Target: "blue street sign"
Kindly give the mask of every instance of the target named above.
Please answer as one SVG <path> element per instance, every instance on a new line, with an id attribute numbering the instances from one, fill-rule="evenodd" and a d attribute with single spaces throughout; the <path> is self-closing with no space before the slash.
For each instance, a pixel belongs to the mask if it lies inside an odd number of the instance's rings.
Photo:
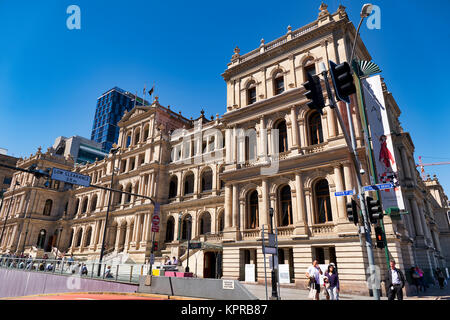
<path id="1" fill-rule="evenodd" d="M 384 184 L 380 184 L 368 186 L 364 186 L 363 189 L 365 192 L 368 191 L 374 191 L 388 189 L 394 188 L 394 184 L 392 183 L 388 183 Z"/>
<path id="2" fill-rule="evenodd" d="M 334 195 L 337 196 L 345 196 L 354 195 L 355 193 L 355 191 L 353 190 L 345 190 L 347 191 L 335 192 Z"/>

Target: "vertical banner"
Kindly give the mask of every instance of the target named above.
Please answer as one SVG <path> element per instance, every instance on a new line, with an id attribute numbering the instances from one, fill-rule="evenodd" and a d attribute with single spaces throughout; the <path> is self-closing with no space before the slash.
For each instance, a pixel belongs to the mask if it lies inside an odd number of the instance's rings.
<path id="1" fill-rule="evenodd" d="M 363 86 L 368 125 L 370 129 L 375 166 L 379 183 L 392 183 L 395 187 L 391 189 L 380 190 L 380 194 L 384 210 L 390 207 L 397 207 L 403 211 L 405 208 L 398 179 L 398 168 L 393 147 L 391 132 L 383 91 L 380 75 L 376 75 L 362 80 L 361 82 Z"/>

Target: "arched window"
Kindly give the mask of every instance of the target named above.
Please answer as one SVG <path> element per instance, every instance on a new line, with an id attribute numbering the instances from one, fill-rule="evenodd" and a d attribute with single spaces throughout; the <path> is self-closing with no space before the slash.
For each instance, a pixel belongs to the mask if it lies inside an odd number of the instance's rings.
<path id="1" fill-rule="evenodd" d="M 274 95 L 276 95 L 280 94 L 285 91 L 284 81 L 284 77 L 282 73 L 280 72 L 278 72 L 278 73 L 274 75 L 273 85 L 274 91 Z"/>
<path id="2" fill-rule="evenodd" d="M 86 213 L 87 211 L 88 203 L 88 199 L 86 196 L 83 200 L 82 205 L 82 209 L 81 213 Z"/>
<path id="3" fill-rule="evenodd" d="M 143 136 L 143 140 L 144 142 L 148 139 L 149 135 L 149 125 L 145 125 L 144 130 Z"/>
<path id="4" fill-rule="evenodd" d="M 36 248 L 44 249 L 45 242 L 46 238 L 46 231 L 45 229 L 41 229 L 39 232 L 36 245 L 38 247 Z"/>
<path id="5" fill-rule="evenodd" d="M 217 230 L 219 232 L 223 232 L 224 228 L 224 215 L 222 210 L 219 215 L 217 221 L 218 221 Z"/>
<path id="6" fill-rule="evenodd" d="M 140 129 L 137 129 L 134 137 L 134 145 L 137 145 L 140 141 Z"/>
<path id="7" fill-rule="evenodd" d="M 52 208 L 53 201 L 51 199 L 47 199 L 45 203 L 43 214 L 45 216 L 50 216 Z"/>
<path id="8" fill-rule="evenodd" d="M 291 188 L 287 185 L 279 189 L 279 226 L 283 226 L 292 225 L 293 223 L 293 214 L 291 196 Z"/>
<path id="9" fill-rule="evenodd" d="M 169 186 L 169 198 L 173 198 L 177 196 L 178 178 L 175 176 L 173 176 L 170 181 Z"/>
<path id="10" fill-rule="evenodd" d="M 190 238 L 192 238 L 192 219 L 190 215 L 189 214 L 185 216 L 182 223 L 182 233 L 181 240 L 188 240 L 188 236 Z"/>
<path id="11" fill-rule="evenodd" d="M 313 112 L 309 117 L 308 123 L 310 140 L 310 144 L 313 145 L 321 143 L 324 141 L 323 136 L 322 126 L 321 119 L 321 115 L 317 112 Z"/>
<path id="12" fill-rule="evenodd" d="M 74 235 L 74 229 L 71 229 L 71 231 L 69 239 L 69 246 L 72 246 L 72 243 Z"/>
<path id="13" fill-rule="evenodd" d="M 325 178 L 316 183 L 314 189 L 315 193 L 316 215 L 316 219 L 317 223 L 324 223 L 333 221 L 332 214 L 330 198 L 330 194 L 328 182 Z"/>
<path id="14" fill-rule="evenodd" d="M 248 84 L 246 91 L 247 95 L 247 105 L 250 105 L 256 102 L 256 85 L 254 81 L 252 81 L 252 82 Z"/>
<path id="15" fill-rule="evenodd" d="M 129 183 L 126 188 L 125 191 L 129 193 L 133 192 L 132 191 L 132 185 L 133 184 Z M 131 195 L 129 194 L 125 194 L 125 203 L 130 203 L 131 199 Z"/>
<path id="16" fill-rule="evenodd" d="M 223 179 L 220 179 L 220 173 L 221 175 L 224 171 L 224 167 L 225 168 L 223 165 L 221 168 L 220 166 L 219 172 L 220 188 L 220 189 L 224 189 L 225 187 L 225 183 Z"/>
<path id="17" fill-rule="evenodd" d="M 172 242 L 174 239 L 174 228 L 175 224 L 173 216 L 169 217 L 167 222 L 166 229 L 166 233 L 165 242 Z"/>
<path id="18" fill-rule="evenodd" d="M 286 122 L 285 120 L 281 120 L 276 124 L 275 129 L 279 130 L 278 131 L 279 139 L 279 153 L 282 153 L 288 151 L 288 144 L 287 131 Z"/>
<path id="19" fill-rule="evenodd" d="M 73 214 L 76 215 L 78 212 L 80 200 L 78 197 L 76 200 Z"/>
<path id="20" fill-rule="evenodd" d="M 247 229 L 254 229 L 258 227 L 259 223 L 259 213 L 258 198 L 258 194 L 256 190 L 254 190 L 249 193 L 247 201 L 248 206 L 247 221 Z"/>
<path id="21" fill-rule="evenodd" d="M 201 191 L 203 192 L 212 190 L 212 176 L 213 174 L 211 169 L 209 168 L 208 168 L 204 170 L 202 174 L 201 185 Z"/>
<path id="22" fill-rule="evenodd" d="M 188 195 L 193 193 L 194 191 L 194 175 L 192 172 L 188 172 L 185 177 L 184 188 L 184 195 Z"/>
<path id="23" fill-rule="evenodd" d="M 74 246 L 79 247 L 81 246 L 82 237 L 83 229 L 82 231 L 81 227 L 77 233 L 76 240 L 76 245 Z"/>
<path id="24" fill-rule="evenodd" d="M 316 74 L 316 71 L 314 59 L 311 57 L 305 62 L 303 66 L 304 68 L 304 76 L 306 82 L 307 80 L 307 74 L 310 74 L 311 76 Z"/>
<path id="25" fill-rule="evenodd" d="M 200 229 L 200 234 L 206 234 L 211 232 L 211 216 L 209 212 L 204 212 L 206 213 L 203 213 L 200 219 L 200 226 L 199 231 Z"/>
<path id="26" fill-rule="evenodd" d="M 113 195 L 114 199 L 113 201 L 114 205 L 118 205 L 120 204 L 122 200 L 121 201 L 122 197 L 122 193 L 118 192 L 114 192 Z M 119 191 L 123 191 L 123 187 L 121 184 L 118 189 Z"/>
<path id="27" fill-rule="evenodd" d="M 90 211 L 90 212 L 94 212 L 96 210 L 97 206 L 97 200 L 98 198 L 96 194 L 95 194 L 91 200 Z"/>
<path id="28" fill-rule="evenodd" d="M 85 247 L 89 246 L 91 242 L 92 230 L 91 226 L 90 228 L 89 226 L 86 232 L 84 244 Z"/>
<path id="29" fill-rule="evenodd" d="M 128 148 L 130 146 L 131 142 L 131 133 L 127 135 L 126 142 L 126 147 Z"/>

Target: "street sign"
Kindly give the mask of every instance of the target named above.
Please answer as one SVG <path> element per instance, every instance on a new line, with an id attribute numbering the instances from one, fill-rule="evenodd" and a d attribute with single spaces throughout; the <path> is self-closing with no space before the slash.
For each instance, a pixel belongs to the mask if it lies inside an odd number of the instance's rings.
<path id="1" fill-rule="evenodd" d="M 200 249 L 202 245 L 201 243 L 190 243 L 189 246 L 190 249 Z"/>
<path id="2" fill-rule="evenodd" d="M 276 239 L 275 234 L 269 233 L 268 236 L 269 240 L 269 244 L 268 247 L 274 247 L 275 249 L 276 245 Z"/>
<path id="3" fill-rule="evenodd" d="M 353 195 L 355 194 L 355 190 L 348 190 L 344 191 L 336 192 L 333 194 L 336 196 L 346 196 Z"/>
<path id="4" fill-rule="evenodd" d="M 65 170 L 57 168 L 52 168 L 52 170 L 51 179 L 68 183 L 73 184 L 89 187 L 91 181 L 91 177 L 87 175 L 83 175 L 75 172 Z"/>
<path id="5" fill-rule="evenodd" d="M 159 203 L 155 203 L 154 208 L 154 212 L 152 218 L 152 232 L 159 232 L 160 220 L 160 205 Z"/>
<path id="6" fill-rule="evenodd" d="M 388 189 L 394 188 L 394 184 L 392 183 L 388 183 L 384 184 L 379 184 L 368 186 L 364 186 L 363 189 L 365 192 L 370 191 L 374 191 Z"/>
<path id="7" fill-rule="evenodd" d="M 155 256 L 156 255 L 152 254 L 150 256 L 150 264 L 154 264 L 155 260 Z"/>
<path id="8" fill-rule="evenodd" d="M 269 247 L 265 246 L 264 248 L 263 246 L 263 253 L 268 254 L 276 254 L 276 248 L 274 247 Z"/>

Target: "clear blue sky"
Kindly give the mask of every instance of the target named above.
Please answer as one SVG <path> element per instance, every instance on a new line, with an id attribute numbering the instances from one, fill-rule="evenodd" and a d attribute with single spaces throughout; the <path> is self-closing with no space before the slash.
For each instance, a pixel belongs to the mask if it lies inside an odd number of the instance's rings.
<path id="1" fill-rule="evenodd" d="M 45 149 L 51 145 L 57 136 L 81 135 L 90 138 L 96 98 L 114 85 L 133 92 L 141 92 L 144 85 L 148 88 L 156 81 L 156 93 L 163 105 L 170 104 L 175 111 L 182 110 L 185 117 L 198 116 L 201 108 L 205 109 L 207 115 L 224 114 L 226 107 L 226 86 L 220 74 L 224 71 L 237 44 L 243 54 L 257 47 L 261 38 L 270 41 L 284 34 L 288 25 L 296 29 L 316 19 L 321 1 L 301 0 L 286 0 L 275 4 L 271 1 L 125 1 L 72 0 L 24 1 L 0 0 L 0 32 L 1 36 L 0 63 L 0 147 L 7 148 L 13 156 L 27 156 L 41 146 Z M 416 148 L 416 157 L 421 154 L 426 162 L 450 161 L 450 143 L 449 139 L 450 107 L 447 95 L 449 82 L 446 73 L 450 49 L 450 25 L 448 16 L 450 0 L 410 1 L 376 1 L 372 2 L 381 7 L 381 30 L 370 30 L 363 26 L 361 36 L 373 58 L 383 71 L 382 75 L 402 111 L 401 120 L 404 130 L 410 132 Z M 369 1 L 327 0 L 329 12 L 335 12 L 340 2 L 346 7 L 350 18 L 356 25 L 362 4 Z M 71 3 L 81 7 L 81 30 L 68 30 L 66 26 L 66 9 Z M 437 174 L 446 191 L 450 193 L 450 165 L 425 168 L 428 174 Z"/>

